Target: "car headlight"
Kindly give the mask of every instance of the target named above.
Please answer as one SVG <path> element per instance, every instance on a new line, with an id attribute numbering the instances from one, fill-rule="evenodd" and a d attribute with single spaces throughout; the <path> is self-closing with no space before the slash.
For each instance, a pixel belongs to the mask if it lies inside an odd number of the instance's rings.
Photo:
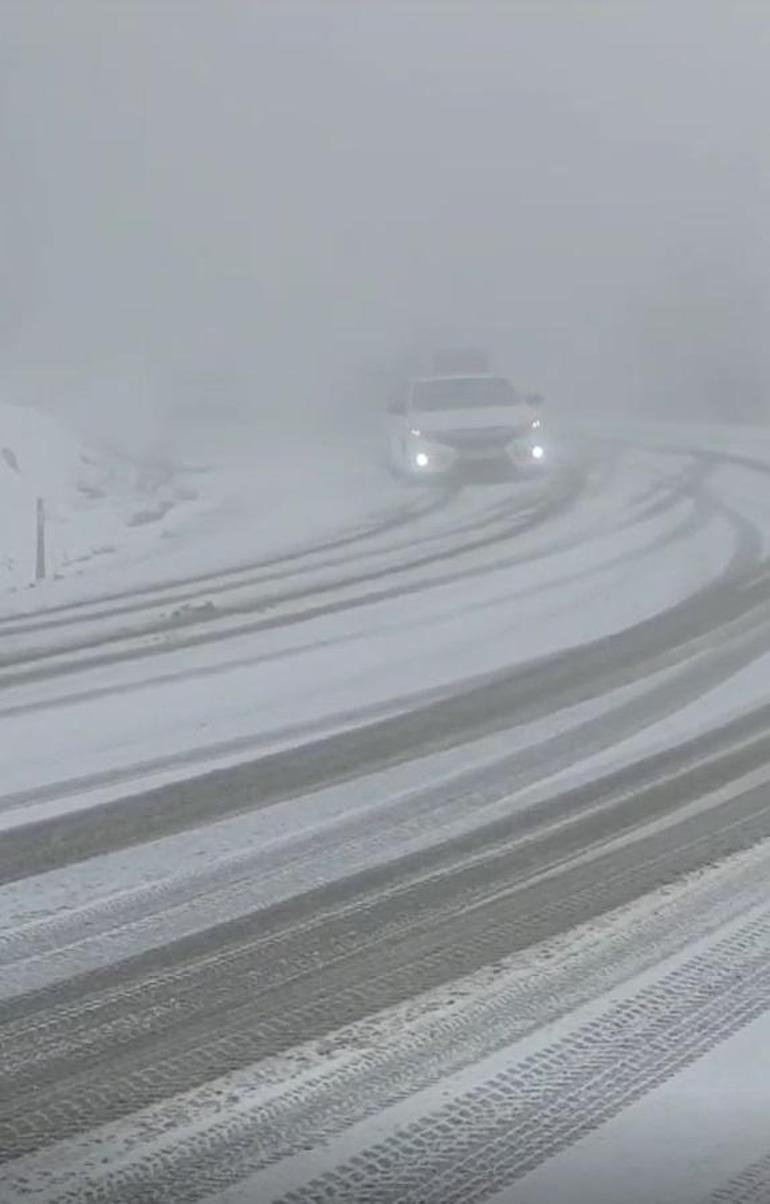
<path id="1" fill-rule="evenodd" d="M 540 445 L 534 445 L 531 449 L 532 458 L 539 461 L 543 459 L 545 455 L 545 449 Z"/>
<path id="2" fill-rule="evenodd" d="M 415 454 L 414 459 L 415 465 L 419 468 L 424 468 L 428 466 L 429 462 L 429 457 L 427 453 L 423 451 L 419 451 Z"/>
<path id="3" fill-rule="evenodd" d="M 531 422 L 532 429 L 540 429 L 542 425 L 542 421 L 540 418 L 536 418 Z"/>

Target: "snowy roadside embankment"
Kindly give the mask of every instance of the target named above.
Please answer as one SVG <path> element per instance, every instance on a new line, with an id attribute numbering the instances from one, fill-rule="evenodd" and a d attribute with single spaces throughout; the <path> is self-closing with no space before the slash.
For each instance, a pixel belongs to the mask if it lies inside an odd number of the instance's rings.
<path id="1" fill-rule="evenodd" d="M 50 416 L 28 406 L 0 404 L 0 591 L 24 589 L 36 581 L 36 500 L 41 499 L 45 514 L 45 582 L 38 588 L 50 595 L 52 583 L 82 573 L 99 562 L 113 561 L 123 553 L 155 543 L 167 532 L 169 518 L 188 513 L 197 496 L 195 486 L 167 465 L 123 459 L 83 445 L 74 434 Z"/>
<path id="2" fill-rule="evenodd" d="M 404 492 L 372 459 L 369 448 L 342 447 L 334 429 L 271 429 L 246 422 L 223 424 L 209 414 L 204 422 L 179 415 L 160 438 L 139 431 L 133 440 L 125 430 L 111 432 L 96 425 L 93 446 L 46 413 L 28 405 L 0 405 L 0 613 L 30 612 L 206 573 L 215 573 L 319 542 L 338 532 L 373 521 L 385 510 L 404 503 Z M 35 585 L 36 502 L 39 496 L 45 504 L 47 568 L 45 580 Z M 26 595 L 20 607 L 18 593 L 34 586 L 34 605 Z"/>

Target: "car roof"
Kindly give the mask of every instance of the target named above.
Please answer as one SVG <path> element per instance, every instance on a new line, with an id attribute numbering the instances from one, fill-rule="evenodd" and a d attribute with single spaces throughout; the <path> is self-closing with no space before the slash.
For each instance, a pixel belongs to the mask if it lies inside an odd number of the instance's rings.
<path id="1" fill-rule="evenodd" d="M 422 376 L 413 378 L 413 383 L 425 383 L 443 381 L 468 380 L 507 379 L 495 373 L 475 373 L 459 372 L 457 373 L 447 373 L 434 375 Z"/>

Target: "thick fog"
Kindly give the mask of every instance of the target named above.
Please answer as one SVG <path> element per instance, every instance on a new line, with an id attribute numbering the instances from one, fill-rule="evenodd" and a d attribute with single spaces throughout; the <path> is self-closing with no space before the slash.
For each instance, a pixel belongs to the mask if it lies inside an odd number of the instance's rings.
<path id="1" fill-rule="evenodd" d="M 433 340 L 484 343 L 515 379 L 574 411 L 604 407 L 699 414 L 763 412 L 768 384 L 768 212 L 770 169 L 770 12 L 764 2 L 534 3 L 450 2 L 159 0 L 2 0 L 2 144 L 3 371 L 6 393 L 44 393 L 47 404 L 87 400 L 101 416 L 196 404 L 207 395 L 267 417 L 374 405 L 378 372 L 406 348 Z"/>

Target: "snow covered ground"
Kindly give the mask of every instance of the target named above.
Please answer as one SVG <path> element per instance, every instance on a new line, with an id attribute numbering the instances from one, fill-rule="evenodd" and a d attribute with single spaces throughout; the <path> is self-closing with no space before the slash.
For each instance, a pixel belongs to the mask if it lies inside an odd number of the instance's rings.
<path id="1" fill-rule="evenodd" d="M 346 1131 L 312 1155 L 300 1154 L 216 1197 L 224 1204 L 247 1204 L 252 1200 L 315 1200 L 326 1191 L 347 1204 L 376 1183 L 383 1199 L 439 1204 L 443 1200 L 487 1199 L 495 1204 L 701 1204 L 748 1164 L 767 1157 L 770 1138 L 767 1121 L 770 1017 L 763 1011 L 731 1014 L 726 999 L 708 998 L 701 982 L 727 977 L 728 967 L 755 975 L 770 952 L 768 906 L 759 904 L 619 987 L 472 1067 Z M 631 928 L 661 904 L 655 897 L 624 917 Z M 537 1164 L 548 1146 L 553 1156 L 537 1171 L 521 1176 L 529 1160 Z M 508 1178 L 512 1185 L 490 1196 L 489 1187 Z M 452 1148 L 462 1150 L 464 1161 L 449 1157 Z M 580 933 L 573 951 L 579 957 Z"/>
<path id="2" fill-rule="evenodd" d="M 330 1200 L 354 1204 L 363 1199 L 429 1204 L 476 1199 L 501 1204 L 706 1204 L 706 1200 L 765 1201 L 746 1176 L 745 1193 L 722 1197 L 717 1190 L 752 1164 L 767 1161 L 767 1015 L 755 1000 L 766 998 L 770 928 L 765 885 L 770 864 L 768 842 L 477 973 L 333 1033 L 324 1041 L 299 1043 L 287 1053 L 210 1081 L 205 1086 L 12 1164 L 7 1182 L 11 1200 L 68 1201 L 88 1191 L 100 1200 L 155 1189 L 157 1179 L 196 1154 L 232 1144 L 242 1178 L 228 1189 L 200 1193 L 211 1204 Z M 426 1088 L 410 1094 L 407 1087 L 417 1068 Z"/>
<path id="3" fill-rule="evenodd" d="M 370 448 L 346 444 L 328 430 L 299 432 L 277 428 L 263 434 L 247 426 L 219 439 L 214 419 L 188 430 L 184 423 L 163 441 L 84 442 L 82 432 L 33 406 L 0 403 L 0 614 L 24 613 L 195 574 L 215 572 L 318 542 L 333 533 L 378 519 L 386 509 L 403 504 L 404 492 L 370 456 Z M 43 498 L 47 517 L 47 580 L 35 585 L 35 514 L 37 497 Z"/>
<path id="4" fill-rule="evenodd" d="M 419 569 L 414 589 L 409 578 L 405 594 L 350 607 L 361 587 L 341 591 L 341 607 L 300 623 L 242 634 L 237 627 L 221 644 L 175 649 L 173 640 L 156 665 L 147 657 L 104 668 L 97 665 L 72 677 L 7 687 L 2 695 L 5 794 L 9 795 L 59 783 L 71 800 L 68 782 L 123 769 L 137 774 L 170 759 L 181 772 L 184 750 L 195 750 L 190 763 L 200 771 L 208 747 L 211 763 L 247 751 L 249 737 L 264 748 L 268 737 L 279 745 L 305 738 L 312 724 L 343 725 L 375 708 L 402 709 L 428 690 L 439 690 L 643 622 L 687 597 L 725 571 L 735 551 L 735 532 L 720 512 L 709 516 L 699 530 L 690 531 L 687 500 L 655 516 L 625 527 L 621 544 L 615 526 L 634 519 L 637 497 L 659 481 L 656 461 L 643 457 L 606 485 L 602 479 L 573 510 L 549 524 L 547 541 L 535 530 L 515 542 L 513 563 L 497 564 L 498 550 L 473 549 L 460 580 L 443 580 L 443 564 Z M 41 761 L 37 752 L 44 731 L 48 755 Z M 675 478 L 681 464 L 675 458 L 667 473 Z"/>
<path id="5" fill-rule="evenodd" d="M 533 528 L 505 536 L 496 525 L 537 506 L 537 490 L 468 489 L 448 507 L 366 544 L 355 569 L 303 560 L 291 572 L 291 592 L 271 598 L 262 577 L 238 576 L 197 644 L 144 638 L 142 610 L 126 659 L 78 664 L 78 649 L 56 654 L 56 640 L 80 631 L 110 638 L 115 617 L 98 603 L 50 629 L 37 676 L 4 685 L 0 699 L 1 829 L 13 840 L 31 823 L 100 818 L 100 805 L 119 800 L 128 821 L 142 790 L 394 715 L 422 705 L 603 639 L 596 662 L 579 660 L 543 711 L 513 715 L 500 729 L 271 803 L 219 814 L 216 782 L 209 817 L 151 840 L 139 837 L 0 886 L 0 995 L 9 1008 L 31 992 L 85 981 L 83 1044 L 103 1039 L 89 1012 L 89 973 L 122 975 L 131 958 L 150 967 L 145 991 L 169 973 L 167 1009 L 181 1008 L 188 968 L 157 971 L 168 949 L 219 933 L 201 962 L 221 959 L 224 978 L 242 955 L 226 934 L 305 895 L 406 865 L 392 893 L 407 892 L 425 857 L 426 885 L 466 869 L 468 898 L 448 892 L 448 924 L 482 906 L 475 894 L 506 845 L 472 848 L 474 832 L 543 814 L 544 840 L 569 829 L 572 814 L 549 820 L 552 802 L 689 741 L 708 739 L 765 704 L 767 663 L 766 557 L 770 548 L 770 437 L 752 430 L 672 428 L 610 428 L 575 501 Z M 462 1204 L 497 1191 L 496 1204 L 694 1204 L 766 1156 L 767 1065 L 753 1054 L 767 1038 L 770 942 L 766 840 L 512 956 L 345 1028 L 209 1082 L 12 1164 L 8 1199 L 64 1200 L 88 1187 L 99 1198 L 137 1198 L 166 1165 L 234 1142 L 240 1180 L 209 1196 L 223 1202 L 354 1200 L 362 1183 L 379 1199 Z M 306 469 L 306 497 L 288 491 L 285 460 L 254 479 L 254 449 L 243 449 L 160 543 L 126 544 L 85 583 L 51 582 L 47 605 L 225 567 L 365 525 L 397 504 L 404 491 L 353 453 Z M 595 823 L 594 844 L 558 851 L 531 878 L 557 885 L 566 865 L 586 866 L 586 891 L 610 889 L 590 866 L 618 853 L 617 881 L 636 871 L 635 849 L 683 828 L 767 791 L 770 769 L 754 752 L 745 767 L 683 799 L 690 767 L 678 768 L 672 799 L 609 835 L 600 824 L 625 797 L 586 797 L 581 807 Z M 5 644 L 21 655 L 38 619 L 26 602 Z M 130 1002 L 121 1020 L 104 1020 L 105 1045 L 146 1018 Z M 451 529 L 495 535 L 449 557 Z M 762 741 L 752 728 L 726 747 L 731 758 Z M 624 676 L 619 641 L 632 631 L 639 647 Z M 457 843 L 456 861 L 431 874 L 429 858 Z M 259 960 L 236 987 L 250 998 L 262 968 Z M 328 960 L 346 962 L 353 921 Z M 374 909 L 391 888 L 375 887 L 365 906 Z M 582 672 L 598 681 L 596 693 L 582 693 Z M 417 545 L 441 554 L 411 563 Z M 23 1017 L 10 1032 L 24 1050 Z M 255 521 L 260 496 L 271 510 Z M 307 955 L 324 965 L 322 944 Z"/>
<path id="6" fill-rule="evenodd" d="M 195 474 L 163 463 L 134 462 L 81 443 L 77 436 L 55 419 L 31 407 L 0 403 L 0 592 L 16 592 L 34 585 L 36 573 L 36 499 L 43 499 L 46 519 L 46 581 L 36 586 L 35 605 L 43 605 L 57 596 L 57 586 L 69 577 L 100 573 L 104 565 L 153 550 L 157 557 L 162 553 L 162 541 L 203 508 Z"/>
<path id="7" fill-rule="evenodd" d="M 493 1197 L 489 1204 L 590 1204 L 650 1204 L 651 1200 L 667 1204 L 764 1203 L 770 1184 L 770 1134 L 768 1126 L 770 1067 L 770 1013 L 764 1013 L 598 1129 L 511 1188 Z"/>

